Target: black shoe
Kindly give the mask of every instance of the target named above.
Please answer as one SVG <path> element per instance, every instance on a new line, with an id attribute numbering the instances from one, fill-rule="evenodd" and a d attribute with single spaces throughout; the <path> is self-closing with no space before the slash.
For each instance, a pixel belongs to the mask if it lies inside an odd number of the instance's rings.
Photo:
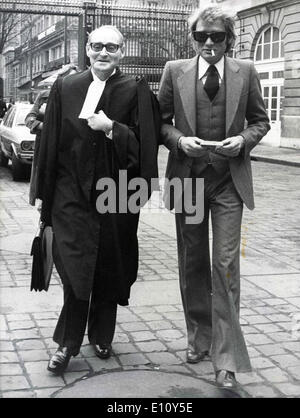
<path id="1" fill-rule="evenodd" d="M 96 356 L 102 359 L 108 359 L 111 355 L 111 345 L 94 345 L 94 349 Z"/>
<path id="2" fill-rule="evenodd" d="M 194 364 L 199 362 L 203 360 L 205 357 L 205 356 L 209 354 L 208 351 L 198 352 L 198 353 L 188 348 L 186 358 L 187 356 L 187 362 L 190 363 Z"/>
<path id="3" fill-rule="evenodd" d="M 235 378 L 235 373 L 230 371 L 224 370 L 220 370 L 216 372 L 216 382 L 219 387 L 231 389 L 236 387 L 237 386 L 237 382 Z"/>
<path id="4" fill-rule="evenodd" d="M 51 372 L 55 374 L 59 375 L 63 373 L 67 367 L 70 359 L 72 355 L 67 347 L 59 347 L 49 361 L 47 369 Z"/>

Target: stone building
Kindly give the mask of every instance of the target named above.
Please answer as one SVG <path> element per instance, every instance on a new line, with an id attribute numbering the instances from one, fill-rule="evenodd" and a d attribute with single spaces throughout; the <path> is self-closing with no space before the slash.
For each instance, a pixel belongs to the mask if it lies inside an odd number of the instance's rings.
<path id="1" fill-rule="evenodd" d="M 32 101 L 37 94 L 40 82 L 55 72 L 65 64 L 71 63 L 82 66 L 82 57 L 85 53 L 84 47 L 79 50 L 82 39 L 78 42 L 78 28 L 79 22 L 78 17 L 55 15 L 54 2 L 48 2 L 52 4 L 48 9 L 53 14 L 22 14 L 19 30 L 13 40 L 6 47 L 3 53 L 4 94 L 6 101 Z M 135 33 L 132 27 L 131 37 L 126 44 L 126 55 L 131 57 L 130 67 L 134 67 L 131 62 L 136 58 L 138 60 L 142 57 L 148 55 L 160 63 L 154 68 L 152 76 L 156 90 L 157 90 L 163 62 L 159 60 L 161 51 L 161 42 L 167 42 L 160 39 L 165 39 L 165 34 L 160 35 L 159 45 L 160 49 L 152 43 L 150 51 L 150 42 L 143 38 L 144 33 Z M 149 10 L 155 11 L 156 7 L 168 9 L 191 7 L 197 7 L 198 0 L 159 0 L 155 1 L 145 0 L 98 0 L 87 2 L 91 4 L 95 3 L 102 9 L 104 14 L 113 10 L 114 6 L 120 6 L 136 8 L 145 7 Z M 37 11 L 43 7 L 42 2 L 31 2 L 31 7 Z M 76 4 L 81 7 L 85 2 L 78 0 L 70 0 L 69 4 Z M 101 24 L 105 23 L 111 23 L 111 13 L 106 21 L 104 16 Z M 154 37 L 158 26 L 149 29 Z M 121 13 L 116 19 L 118 25 L 122 20 Z M 177 37 L 182 36 L 178 30 Z M 138 22 L 138 18 L 134 21 Z"/>
<path id="2" fill-rule="evenodd" d="M 32 101 L 35 92 L 39 82 L 56 70 L 62 67 L 62 65 L 70 62 L 77 64 L 78 58 L 77 49 L 77 18 L 68 17 L 53 15 L 29 15 L 23 14 L 21 17 L 19 33 L 17 33 L 13 43 L 11 42 L 4 51 L 4 96 L 7 101 L 11 99 L 15 101 Z"/>
<path id="3" fill-rule="evenodd" d="M 233 55 L 238 58 L 253 60 L 260 75 L 261 85 L 266 106 L 271 122 L 272 129 L 262 141 L 272 146 L 295 147 L 300 149 L 300 0 L 278 0 L 266 2 L 265 0 L 158 0 L 154 1 L 146 0 L 97 0 L 98 4 L 112 5 L 116 4 L 126 6 L 131 5 L 146 6 L 152 8 L 163 6 L 168 7 L 185 7 L 194 8 L 199 5 L 217 4 L 237 13 L 237 38 Z M 7 45 L 3 55 L 5 60 L 4 71 L 4 95 L 6 99 L 13 98 L 17 100 L 28 100 L 40 80 L 51 74 L 64 63 L 71 62 L 77 63 L 78 57 L 78 47 L 77 18 L 68 17 L 66 21 L 63 16 L 45 15 L 34 15 L 29 25 L 24 23 L 19 35 L 14 40 L 14 44 Z M 155 56 L 158 60 L 158 47 L 149 41 L 148 49 L 135 41 L 128 40 L 126 53 L 133 60 L 135 56 L 139 58 L 144 55 Z M 158 84 L 162 66 L 156 68 L 155 83 Z M 175 32 L 179 36 L 184 36 L 185 30 L 181 31 L 178 22 Z M 167 56 L 162 58 L 162 65 L 164 59 L 175 59 Z M 162 38 L 166 31 L 161 28 Z M 181 49 L 188 55 L 188 49 Z M 142 33 L 141 40 L 145 41 Z"/>
<path id="4" fill-rule="evenodd" d="M 235 57 L 253 60 L 260 75 L 261 84 L 266 107 L 271 121 L 271 130 L 261 142 L 274 146 L 300 148 L 300 0 L 277 0 L 268 2 L 260 0 L 217 0 L 213 2 L 202 0 L 200 5 L 216 3 L 237 13 L 237 30 L 238 36 L 235 46 Z"/>

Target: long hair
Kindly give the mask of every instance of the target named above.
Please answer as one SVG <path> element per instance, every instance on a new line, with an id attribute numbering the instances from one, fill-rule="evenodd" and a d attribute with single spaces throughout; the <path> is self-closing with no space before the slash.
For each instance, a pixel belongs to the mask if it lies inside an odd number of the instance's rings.
<path id="1" fill-rule="evenodd" d="M 196 30 L 196 27 L 199 20 L 203 20 L 205 22 L 209 23 L 213 23 L 217 20 L 221 21 L 224 25 L 227 36 L 226 37 L 227 43 L 226 52 L 230 51 L 233 47 L 237 36 L 235 29 L 235 15 L 228 12 L 217 6 L 210 6 L 203 9 L 198 9 L 189 17 L 188 21 L 190 36 L 192 36 L 192 32 Z"/>

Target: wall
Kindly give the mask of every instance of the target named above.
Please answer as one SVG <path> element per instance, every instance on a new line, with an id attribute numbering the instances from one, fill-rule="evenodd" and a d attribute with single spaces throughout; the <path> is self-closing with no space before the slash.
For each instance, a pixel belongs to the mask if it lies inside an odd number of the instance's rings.
<path id="1" fill-rule="evenodd" d="M 264 5 L 239 12 L 239 34 L 236 45 L 238 57 L 253 59 L 254 47 L 257 39 L 262 29 L 271 24 L 279 28 L 282 37 L 284 49 L 284 94 L 283 107 L 281 119 L 281 132 L 280 145 L 284 146 L 300 148 L 300 43 L 300 0 L 294 0 L 286 1 L 284 0 L 275 1 L 262 4 Z"/>

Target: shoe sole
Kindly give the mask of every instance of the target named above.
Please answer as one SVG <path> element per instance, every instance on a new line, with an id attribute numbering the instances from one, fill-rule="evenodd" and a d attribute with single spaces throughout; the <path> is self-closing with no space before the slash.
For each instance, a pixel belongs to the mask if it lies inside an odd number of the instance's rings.
<path id="1" fill-rule="evenodd" d="M 196 364 L 204 360 L 204 356 L 203 358 L 195 360 L 191 360 L 187 359 L 187 361 L 186 359 L 187 363 L 192 364 Z"/>
<path id="2" fill-rule="evenodd" d="M 222 389 L 232 390 L 237 389 L 237 385 L 229 386 L 225 386 L 221 384 L 217 383 L 216 384 L 217 386 Z"/>
<path id="3" fill-rule="evenodd" d="M 62 375 L 65 371 L 67 367 L 67 366 L 61 369 L 52 369 L 49 367 L 47 367 L 47 370 L 51 372 L 52 374 L 57 375 Z"/>
<path id="4" fill-rule="evenodd" d="M 204 356 L 198 357 L 198 358 L 194 360 L 190 359 L 187 358 L 187 363 L 194 364 L 199 363 L 199 362 L 204 360 L 207 354 L 202 355 Z"/>
<path id="5" fill-rule="evenodd" d="M 239 384 L 235 381 L 233 381 L 231 387 L 230 385 L 228 386 L 225 385 L 217 381 L 216 380 L 216 384 L 219 388 L 226 389 L 236 389 L 238 385 Z"/>
<path id="6" fill-rule="evenodd" d="M 66 364 L 62 367 L 53 368 L 49 367 L 49 365 L 47 366 L 47 370 L 54 374 L 55 375 L 62 375 L 65 371 L 67 368 L 69 364 L 70 358 L 67 363 L 68 364 Z"/>
<path id="7" fill-rule="evenodd" d="M 111 357 L 111 354 L 106 355 L 104 356 L 100 354 L 95 353 L 97 354 L 95 355 L 99 358 L 101 358 L 101 360 L 106 360 Z"/>
<path id="8" fill-rule="evenodd" d="M 102 355 L 96 352 L 97 353 L 95 353 L 98 358 L 103 359 L 107 359 L 111 357 L 111 353 L 110 353 L 107 355 Z"/>

